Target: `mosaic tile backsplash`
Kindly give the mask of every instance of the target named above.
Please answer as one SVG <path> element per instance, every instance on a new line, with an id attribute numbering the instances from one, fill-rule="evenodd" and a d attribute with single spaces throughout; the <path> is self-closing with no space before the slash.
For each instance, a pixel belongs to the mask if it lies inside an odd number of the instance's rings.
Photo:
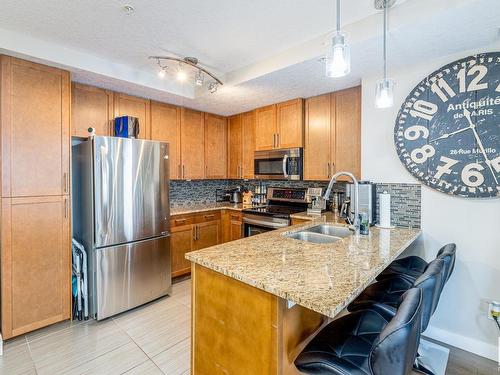
<path id="1" fill-rule="evenodd" d="M 202 203 L 212 203 L 216 201 L 216 189 L 229 189 L 241 184 L 248 189 L 254 191 L 256 186 L 260 184 L 268 186 L 299 187 L 320 187 L 324 189 L 328 186 L 328 182 L 318 181 L 285 181 L 281 180 L 273 181 L 247 180 L 243 181 L 227 180 L 195 180 L 191 181 L 170 181 L 170 203 L 172 207 L 187 206 Z M 417 184 L 383 183 L 377 183 L 376 194 L 386 191 L 391 194 L 391 216 L 393 224 L 397 226 L 419 228 L 421 215 L 421 186 Z M 333 191 L 344 191 L 344 183 L 339 183 L 334 185 Z M 379 215 L 379 207 L 377 202 L 376 216 L 378 221 Z"/>

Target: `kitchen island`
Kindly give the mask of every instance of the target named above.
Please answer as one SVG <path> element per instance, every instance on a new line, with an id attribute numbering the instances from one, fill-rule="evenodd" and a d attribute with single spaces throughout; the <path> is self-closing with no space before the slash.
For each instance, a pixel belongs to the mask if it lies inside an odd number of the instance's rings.
<path id="1" fill-rule="evenodd" d="M 292 361 L 316 331 L 338 314 L 375 279 L 377 275 L 413 243 L 420 234 L 420 229 L 382 229 L 372 228 L 369 236 L 350 236 L 329 244 L 317 244 L 297 240 L 287 237 L 289 233 L 309 228 L 325 221 L 325 217 L 305 223 L 189 253 L 185 257 L 192 262 L 192 374 L 298 374 Z"/>

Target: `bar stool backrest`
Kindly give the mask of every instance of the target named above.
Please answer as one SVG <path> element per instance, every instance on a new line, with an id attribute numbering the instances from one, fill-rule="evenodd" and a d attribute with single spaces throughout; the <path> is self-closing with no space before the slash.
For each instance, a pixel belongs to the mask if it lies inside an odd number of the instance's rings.
<path id="1" fill-rule="evenodd" d="M 421 290 L 417 288 L 412 288 L 405 293 L 395 315 L 384 328 L 374 343 L 371 350 L 369 358 L 369 363 L 371 372 L 376 375 L 399 374 L 409 374 L 416 358 L 420 338 L 422 307 L 423 303 Z"/>

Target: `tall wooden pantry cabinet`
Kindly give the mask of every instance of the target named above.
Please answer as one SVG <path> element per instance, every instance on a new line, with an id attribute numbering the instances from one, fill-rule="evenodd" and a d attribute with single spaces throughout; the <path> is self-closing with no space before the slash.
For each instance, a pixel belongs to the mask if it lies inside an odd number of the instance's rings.
<path id="1" fill-rule="evenodd" d="M 70 77 L 69 72 L 6 56 L 0 56 L 0 120 L 1 142 L 1 251 L 0 255 L 1 301 L 1 331 L 3 340 L 70 318 L 71 311 L 71 296 L 70 163 Z"/>

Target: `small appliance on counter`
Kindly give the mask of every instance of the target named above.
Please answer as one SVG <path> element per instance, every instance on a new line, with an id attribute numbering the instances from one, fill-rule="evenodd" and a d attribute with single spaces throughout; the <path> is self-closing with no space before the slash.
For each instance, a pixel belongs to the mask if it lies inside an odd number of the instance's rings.
<path id="1" fill-rule="evenodd" d="M 358 199 L 359 205 L 359 212 L 367 212 L 369 225 L 374 225 L 376 217 L 376 185 L 368 181 L 359 181 L 359 195 Z M 344 204 L 351 202 L 353 197 L 355 193 L 354 184 L 350 183 L 347 183 Z M 349 204 L 347 210 L 349 219 L 353 222 L 354 216 L 354 205 Z"/>
<path id="2" fill-rule="evenodd" d="M 307 193 L 308 200 L 310 204 L 306 212 L 311 215 L 320 215 L 326 208 L 326 200 L 322 199 L 323 189 L 321 188 L 308 188 Z"/>
<path id="3" fill-rule="evenodd" d="M 118 137 L 131 138 L 137 138 L 139 134 L 140 129 L 139 124 L 139 119 L 135 117 L 127 116 L 122 116 L 114 118 L 114 136 Z"/>
<path id="4" fill-rule="evenodd" d="M 243 193 L 248 190 L 246 190 L 243 186 L 238 186 L 232 189 L 217 189 L 216 192 L 216 202 L 242 203 L 243 201 Z"/>

